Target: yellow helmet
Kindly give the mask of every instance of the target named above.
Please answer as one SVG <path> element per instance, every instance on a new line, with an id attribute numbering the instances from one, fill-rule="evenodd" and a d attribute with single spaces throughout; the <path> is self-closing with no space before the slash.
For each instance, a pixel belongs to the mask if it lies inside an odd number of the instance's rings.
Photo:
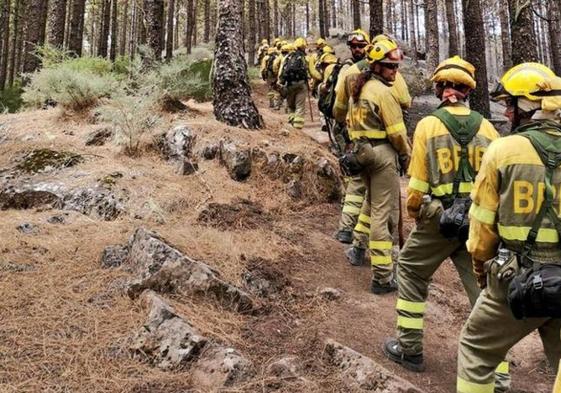
<path id="1" fill-rule="evenodd" d="M 367 33 L 361 29 L 357 29 L 355 30 L 347 36 L 347 45 L 354 41 L 355 42 L 359 42 L 367 44 L 371 43 L 370 42 L 370 38 L 368 34 L 369 33 Z"/>
<path id="2" fill-rule="evenodd" d="M 275 39 L 274 37 L 273 44 L 275 46 L 282 41 L 281 40 L 281 39 L 277 37 Z"/>
<path id="3" fill-rule="evenodd" d="M 400 63 L 403 59 L 403 54 L 395 42 L 390 40 L 381 40 L 373 45 L 369 46 L 366 53 L 367 59 L 369 63 L 379 62 L 388 63 Z"/>
<path id="4" fill-rule="evenodd" d="M 337 58 L 334 54 L 330 53 L 324 53 L 320 58 L 320 63 L 325 64 L 333 64 L 337 63 L 338 59 Z"/>
<path id="5" fill-rule="evenodd" d="M 318 46 L 318 47 L 327 45 L 327 44 L 326 40 L 320 37 L 316 40 L 315 45 Z"/>
<path id="6" fill-rule="evenodd" d="M 556 76 L 547 79 L 543 82 L 539 84 L 540 88 L 539 92 L 533 93 L 537 96 L 541 96 L 542 100 L 541 105 L 542 110 L 549 111 L 556 111 L 561 109 L 561 78 Z"/>
<path id="7" fill-rule="evenodd" d="M 298 37 L 294 42 L 294 47 L 297 49 L 304 49 L 307 47 L 307 43 L 305 39 L 301 37 Z"/>
<path id="8" fill-rule="evenodd" d="M 290 44 L 286 43 L 288 44 L 283 45 L 281 49 L 282 54 L 283 53 L 286 53 L 294 51 L 295 49 L 294 45 Z"/>
<path id="9" fill-rule="evenodd" d="M 503 94 L 495 94 L 496 99 L 505 98 L 506 95 L 524 97 L 532 101 L 537 101 L 543 98 L 537 94 L 532 94 L 541 91 L 545 91 L 546 87 L 546 81 L 556 76 L 552 70 L 543 64 L 537 63 L 523 63 L 509 69 L 503 76 L 499 82 L 504 90 Z"/>
<path id="10" fill-rule="evenodd" d="M 268 56 L 269 55 L 273 55 L 272 54 L 276 53 L 276 48 L 274 47 L 269 47 L 267 51 Z"/>
<path id="11" fill-rule="evenodd" d="M 374 44 L 380 41 L 385 40 L 395 41 L 387 35 L 385 34 L 379 34 L 372 39 L 371 43 Z"/>
<path id="12" fill-rule="evenodd" d="M 330 54 L 334 54 L 335 52 L 333 48 L 327 45 L 325 45 L 322 49 L 322 53 L 325 54 L 329 53 Z"/>
<path id="13" fill-rule="evenodd" d="M 264 45 L 267 45 L 268 44 L 268 40 L 267 39 L 263 39 L 261 43 Z"/>
<path id="14" fill-rule="evenodd" d="M 436 83 L 443 82 L 450 82 L 456 84 L 460 84 L 468 86 L 472 89 L 475 89 L 476 85 L 475 76 L 475 67 L 470 63 L 464 60 L 458 56 L 454 56 L 445 60 L 439 64 L 433 74 L 431 80 Z"/>

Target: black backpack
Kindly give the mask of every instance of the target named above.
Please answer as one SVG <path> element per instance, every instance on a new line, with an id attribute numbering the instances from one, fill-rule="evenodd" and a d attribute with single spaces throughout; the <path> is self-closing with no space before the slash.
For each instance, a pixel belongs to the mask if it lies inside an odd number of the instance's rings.
<path id="1" fill-rule="evenodd" d="M 274 70 L 273 72 L 274 61 L 276 60 L 277 56 L 276 52 L 275 54 L 271 54 L 267 60 L 266 67 L 266 73 L 267 77 L 271 78 L 274 77 Z"/>
<path id="2" fill-rule="evenodd" d="M 288 54 L 285 61 L 281 77 L 281 82 L 286 83 L 292 83 L 300 81 L 307 81 L 307 62 L 304 53 L 298 50 Z"/>
<path id="3" fill-rule="evenodd" d="M 320 111 L 325 117 L 329 118 L 333 118 L 333 108 L 335 101 L 336 95 L 335 88 L 337 84 L 339 74 L 343 64 L 337 63 L 328 79 L 326 81 L 325 86 L 322 87 L 319 93 L 318 106 Z"/>

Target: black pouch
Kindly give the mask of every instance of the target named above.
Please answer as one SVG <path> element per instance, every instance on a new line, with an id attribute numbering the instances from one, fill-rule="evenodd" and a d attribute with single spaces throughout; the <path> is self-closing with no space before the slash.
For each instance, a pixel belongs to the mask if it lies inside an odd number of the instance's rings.
<path id="1" fill-rule="evenodd" d="M 441 234 L 445 237 L 449 239 L 457 238 L 461 243 L 465 243 L 467 241 L 469 233 L 469 211 L 471 204 L 471 198 L 457 198 L 453 200 L 451 207 L 444 210 L 440 218 L 440 224 L 439 229 Z"/>
<path id="2" fill-rule="evenodd" d="M 526 318 L 561 318 L 561 265 L 553 264 L 541 264 L 531 268 L 523 270 L 521 274 L 517 275 L 511 282 L 508 289 L 507 301 L 515 318 L 519 320 Z"/>
<path id="3" fill-rule="evenodd" d="M 359 162 L 357 158 L 356 153 L 348 152 L 344 154 L 339 158 L 339 163 L 342 171 L 344 175 L 349 176 L 355 176 L 360 174 L 363 170 L 363 166 Z"/>

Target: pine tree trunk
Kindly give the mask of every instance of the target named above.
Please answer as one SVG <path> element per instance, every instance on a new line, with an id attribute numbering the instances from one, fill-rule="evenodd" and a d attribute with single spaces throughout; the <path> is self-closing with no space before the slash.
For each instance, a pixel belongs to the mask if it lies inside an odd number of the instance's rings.
<path id="1" fill-rule="evenodd" d="M 180 0 L 175 0 L 174 19 L 175 23 L 174 24 L 174 38 L 173 45 L 175 51 L 179 48 L 179 24 L 180 26 L 179 19 L 179 14 Z"/>
<path id="2" fill-rule="evenodd" d="M 146 27 L 146 36 L 148 45 L 152 50 L 156 61 L 160 62 L 163 48 L 162 37 L 161 32 L 164 26 L 163 18 L 164 10 L 164 0 L 144 0 L 144 11 Z"/>
<path id="3" fill-rule="evenodd" d="M 136 46 L 138 35 L 138 6 L 136 0 L 132 0 L 131 19 L 131 28 L 129 41 L 128 43 L 129 51 L 131 59 L 134 59 L 136 52 Z"/>
<path id="4" fill-rule="evenodd" d="M 190 54 L 192 50 L 192 45 L 193 19 L 193 10 L 194 6 L 193 2 L 196 0 L 186 0 L 186 29 L 185 44 L 188 54 Z"/>
<path id="5" fill-rule="evenodd" d="M 166 55 L 165 57 L 168 61 L 172 59 L 173 55 L 174 31 L 174 22 L 175 4 L 175 0 L 168 0 L 167 26 Z"/>
<path id="6" fill-rule="evenodd" d="M 432 75 L 439 62 L 439 39 L 438 22 L 437 24 L 438 17 L 437 0 L 426 0 L 425 21 L 425 29 L 427 36 L 427 57 L 426 62 L 428 75 Z M 479 52 L 484 52 L 479 47 Z"/>
<path id="7" fill-rule="evenodd" d="M 512 60 L 513 64 L 517 64 L 525 62 L 534 62 L 538 61 L 537 46 L 536 38 L 533 31 L 533 16 L 530 1 L 524 2 L 517 0 L 508 0 L 509 6 L 512 43 Z"/>
<path id="8" fill-rule="evenodd" d="M 122 14 L 121 27 L 120 35 L 119 52 L 120 56 L 125 56 L 127 53 L 127 38 L 128 18 L 129 0 L 124 0 L 124 6 Z"/>
<path id="9" fill-rule="evenodd" d="M 553 1 L 549 1 L 548 4 L 549 18 L 548 25 L 548 29 L 550 41 L 550 52 L 553 66 L 554 70 L 557 75 L 561 75 L 561 5 Z"/>
<path id="10" fill-rule="evenodd" d="M 373 37 L 384 32 L 383 30 L 384 26 L 384 5 L 383 0 L 369 0 L 370 10 L 370 27 L 369 31 L 370 37 Z"/>
<path id="11" fill-rule="evenodd" d="M 197 45 L 197 26 L 198 18 L 197 20 L 198 8 L 198 2 L 197 0 L 193 0 L 193 5 L 192 26 L 192 30 L 191 34 L 192 38 L 192 47 L 196 47 Z"/>
<path id="12" fill-rule="evenodd" d="M 308 2 L 306 2 L 305 5 L 306 23 L 306 34 L 309 34 L 310 30 L 310 11 Z"/>
<path id="13" fill-rule="evenodd" d="M 84 26 L 84 22 L 85 4 L 86 0 L 72 0 L 72 11 L 70 21 L 68 44 L 68 48 L 75 56 L 80 57 L 82 54 L 83 30 Z"/>
<path id="14" fill-rule="evenodd" d="M 454 7 L 454 0 L 445 0 L 446 12 L 446 16 L 448 24 L 449 36 L 449 57 L 459 54 L 458 36 L 456 19 Z"/>
<path id="15" fill-rule="evenodd" d="M 278 0 L 273 0 L 273 21 L 274 29 L 273 29 L 275 37 L 279 37 L 279 15 L 278 4 Z"/>
<path id="16" fill-rule="evenodd" d="M 0 91 L 4 90 L 6 83 L 8 71 L 7 69 L 8 65 L 9 52 L 10 24 L 10 10 L 11 0 L 5 0 L 0 7 L 0 77 Z"/>
<path id="17" fill-rule="evenodd" d="M 357 29 L 361 27 L 360 9 L 360 5 L 359 0 L 351 0 L 352 4 L 353 24 L 353 29 Z"/>
<path id="18" fill-rule="evenodd" d="M 256 5 L 255 0 L 248 0 L 248 27 L 249 33 L 247 38 L 248 46 L 248 64 L 251 66 L 255 65 L 255 56 L 256 38 L 255 34 L 256 30 Z"/>
<path id="19" fill-rule="evenodd" d="M 485 33 L 481 26 L 483 26 L 483 21 L 480 0 L 462 0 L 463 10 L 463 19 L 465 28 L 466 46 L 466 60 L 473 64 L 476 69 L 476 76 L 477 88 L 470 94 L 470 107 L 480 113 L 485 117 L 490 118 L 490 108 L 485 51 Z"/>
<path id="20" fill-rule="evenodd" d="M 324 14 L 324 1 L 326 0 L 318 0 L 318 18 L 320 34 L 321 38 L 326 36 L 326 32 Z"/>
<path id="21" fill-rule="evenodd" d="M 8 62 L 9 63 L 8 70 L 8 86 L 12 87 L 14 83 L 15 77 L 17 73 L 16 69 L 17 69 L 16 63 L 17 57 L 17 50 L 19 39 L 21 32 L 20 12 L 21 8 L 20 4 L 21 0 L 15 0 L 14 5 L 13 19 L 12 26 L 12 35 L 10 45 L 10 56 Z"/>
<path id="22" fill-rule="evenodd" d="M 118 24 L 118 4 L 117 0 L 112 0 L 111 21 L 111 43 L 109 57 L 112 62 L 114 62 L 116 58 L 117 48 Z"/>
<path id="23" fill-rule="evenodd" d="M 62 48 L 64 43 L 64 39 L 66 15 L 67 0 L 50 0 L 50 5 L 49 3 L 50 10 L 48 18 L 48 36 L 47 40 L 50 45 L 57 48 Z"/>
<path id="24" fill-rule="evenodd" d="M 324 12 L 324 21 L 326 32 L 325 38 L 329 36 L 330 22 L 330 13 L 328 1 L 330 0 L 323 0 Z M 295 13 L 293 11 L 293 19 Z"/>
<path id="25" fill-rule="evenodd" d="M 102 0 L 101 17 L 100 29 L 99 30 L 99 38 L 98 43 L 97 56 L 105 58 L 107 56 L 108 42 L 110 28 L 111 10 L 111 0 Z"/>
<path id="26" fill-rule="evenodd" d="M 410 41 L 412 52 L 410 55 L 414 62 L 416 63 L 418 58 L 417 54 L 418 52 L 416 35 L 417 35 L 415 26 L 414 9 L 414 0 L 408 0 L 408 7 L 409 11 L 408 12 L 410 15 L 408 19 L 408 26 Z"/>
<path id="27" fill-rule="evenodd" d="M 44 4 L 42 0 L 31 0 L 26 10 L 25 43 L 24 54 L 23 72 L 30 73 L 39 68 L 40 62 L 35 53 L 35 47 L 41 44 L 41 35 L 42 37 L 41 29 L 43 26 L 42 19 L 47 16 L 41 12 Z"/>
<path id="28" fill-rule="evenodd" d="M 204 0 L 204 32 L 203 39 L 205 43 L 208 43 L 210 39 L 210 0 Z"/>
<path id="29" fill-rule="evenodd" d="M 216 119 L 229 125 L 252 129 L 261 128 L 263 124 L 263 120 L 251 98 L 251 91 L 247 74 L 247 67 L 242 47 L 241 25 L 243 0 L 218 0 L 218 25 L 215 43 L 216 47 L 215 52 L 213 70 L 213 98 L 214 112 Z"/>
<path id="30" fill-rule="evenodd" d="M 263 20 L 265 31 L 265 37 L 267 40 L 271 40 L 271 36 L 270 15 L 270 7 L 269 0 L 264 0 L 265 10 L 264 20 Z"/>
<path id="31" fill-rule="evenodd" d="M 499 0 L 499 15 L 501 30 L 501 41 L 503 64 L 503 71 L 506 71 L 512 67 L 511 37 L 510 33 L 510 29 L 509 8 L 507 0 Z"/>

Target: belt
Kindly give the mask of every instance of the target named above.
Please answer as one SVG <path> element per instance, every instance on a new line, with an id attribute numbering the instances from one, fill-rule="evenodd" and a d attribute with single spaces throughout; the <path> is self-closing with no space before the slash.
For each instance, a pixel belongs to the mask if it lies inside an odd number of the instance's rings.
<path id="1" fill-rule="evenodd" d="M 388 144 L 390 143 L 388 139 L 368 139 L 368 142 L 372 147 L 381 145 Z"/>

